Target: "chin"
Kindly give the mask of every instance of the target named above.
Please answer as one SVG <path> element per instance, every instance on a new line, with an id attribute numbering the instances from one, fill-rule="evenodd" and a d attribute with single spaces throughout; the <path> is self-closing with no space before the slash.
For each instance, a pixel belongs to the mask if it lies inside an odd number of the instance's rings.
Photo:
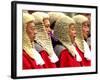
<path id="1" fill-rule="evenodd" d="M 76 36 L 75 34 L 74 39 Z"/>

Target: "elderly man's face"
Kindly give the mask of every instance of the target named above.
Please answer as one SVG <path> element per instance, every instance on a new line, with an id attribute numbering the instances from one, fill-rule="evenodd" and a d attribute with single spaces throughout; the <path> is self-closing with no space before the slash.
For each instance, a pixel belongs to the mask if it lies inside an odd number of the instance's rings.
<path id="1" fill-rule="evenodd" d="M 48 34 L 52 33 L 51 32 L 50 26 L 50 22 L 49 19 L 45 19 L 43 20 L 45 28 Z"/>
<path id="2" fill-rule="evenodd" d="M 71 24 L 69 27 L 69 35 L 73 41 L 74 39 L 75 41 L 76 33 L 76 29 L 74 24 Z"/>
<path id="3" fill-rule="evenodd" d="M 88 22 L 84 22 L 82 26 L 83 35 L 84 39 L 88 40 L 87 39 L 89 34 L 89 26 Z"/>
<path id="4" fill-rule="evenodd" d="M 28 23 L 27 24 L 26 31 L 31 41 L 33 41 L 35 38 L 35 36 L 37 32 L 35 28 L 35 26 L 34 22 L 30 22 Z"/>

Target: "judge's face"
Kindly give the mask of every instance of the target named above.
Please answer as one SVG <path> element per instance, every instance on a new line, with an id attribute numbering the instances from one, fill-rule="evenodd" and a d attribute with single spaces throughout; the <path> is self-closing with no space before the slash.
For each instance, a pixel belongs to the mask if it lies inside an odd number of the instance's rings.
<path id="1" fill-rule="evenodd" d="M 31 41 L 33 41 L 35 38 L 37 31 L 36 31 L 34 22 L 30 22 L 28 23 L 27 24 L 26 31 Z"/>
<path id="2" fill-rule="evenodd" d="M 74 40 L 76 36 L 76 31 L 74 23 L 73 25 L 72 23 L 69 27 L 69 36 L 70 36 L 72 40 Z"/>
<path id="3" fill-rule="evenodd" d="M 44 19 L 44 22 L 43 20 L 45 28 L 48 34 L 52 33 L 51 32 L 50 23 L 49 19 Z"/>
<path id="4" fill-rule="evenodd" d="M 82 24 L 82 28 L 84 40 L 85 38 L 87 40 L 89 33 L 89 26 L 88 22 L 86 22 Z"/>

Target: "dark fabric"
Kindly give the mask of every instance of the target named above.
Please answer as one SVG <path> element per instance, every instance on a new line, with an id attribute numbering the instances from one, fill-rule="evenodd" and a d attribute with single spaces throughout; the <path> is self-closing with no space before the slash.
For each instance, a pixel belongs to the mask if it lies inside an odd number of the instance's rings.
<path id="1" fill-rule="evenodd" d="M 35 49 L 39 52 L 40 52 L 45 49 L 41 48 L 43 47 L 41 46 L 36 42 L 35 43 Z"/>
<path id="2" fill-rule="evenodd" d="M 55 52 L 58 57 L 59 57 L 59 56 L 61 52 L 61 51 L 65 49 L 65 47 L 61 45 L 56 45 L 54 49 Z"/>
<path id="3" fill-rule="evenodd" d="M 56 45 L 62 45 L 62 43 L 56 38 L 52 35 L 51 34 L 51 39 L 53 47 L 54 49 Z"/>

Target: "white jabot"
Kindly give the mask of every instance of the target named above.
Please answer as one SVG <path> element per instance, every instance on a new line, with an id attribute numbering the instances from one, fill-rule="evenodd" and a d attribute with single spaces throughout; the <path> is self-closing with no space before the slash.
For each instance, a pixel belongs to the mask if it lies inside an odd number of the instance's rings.
<path id="1" fill-rule="evenodd" d="M 41 65 L 45 64 L 45 63 L 40 54 L 33 48 L 32 50 L 33 52 L 32 56 L 31 54 L 30 56 L 34 58 L 36 62 L 37 65 Z"/>
<path id="2" fill-rule="evenodd" d="M 74 54 L 76 55 L 76 60 L 80 62 L 81 60 L 82 62 L 82 59 L 74 46 L 73 44 L 71 47 L 70 45 L 70 51 Z"/>
<path id="3" fill-rule="evenodd" d="M 54 53 L 51 54 L 53 55 L 49 55 L 49 60 L 50 58 L 51 62 L 55 63 L 59 60 L 56 54 Z"/>
<path id="4" fill-rule="evenodd" d="M 91 59 L 91 52 L 88 45 L 85 40 L 83 40 L 84 46 L 84 57 L 89 60 Z"/>

